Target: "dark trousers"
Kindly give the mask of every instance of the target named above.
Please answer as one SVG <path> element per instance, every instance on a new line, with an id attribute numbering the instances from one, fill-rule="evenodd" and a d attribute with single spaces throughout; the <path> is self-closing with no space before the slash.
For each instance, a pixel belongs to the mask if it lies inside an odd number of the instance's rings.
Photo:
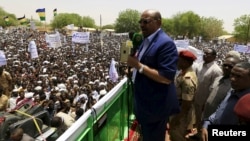
<path id="1" fill-rule="evenodd" d="M 167 120 L 163 120 L 147 123 L 141 123 L 141 129 L 142 141 L 165 141 L 165 137 L 167 124 L 168 120 L 166 119 Z"/>

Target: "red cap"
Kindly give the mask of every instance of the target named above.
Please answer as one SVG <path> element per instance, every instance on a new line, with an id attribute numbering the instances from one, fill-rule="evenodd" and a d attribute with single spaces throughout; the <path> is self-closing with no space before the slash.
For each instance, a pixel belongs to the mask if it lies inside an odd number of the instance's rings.
<path id="1" fill-rule="evenodd" d="M 193 61 L 197 59 L 195 55 L 190 51 L 186 50 L 183 50 L 179 52 L 179 57 L 180 57 Z"/>
<path id="2" fill-rule="evenodd" d="M 247 122 L 250 122 L 250 93 L 249 93 L 245 95 L 240 98 L 236 104 L 234 108 L 234 111 L 239 118 Z"/>

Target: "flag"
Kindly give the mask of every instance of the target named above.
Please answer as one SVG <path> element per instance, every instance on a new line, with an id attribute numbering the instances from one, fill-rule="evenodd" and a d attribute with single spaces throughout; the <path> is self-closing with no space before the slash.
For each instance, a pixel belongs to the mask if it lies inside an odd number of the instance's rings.
<path id="1" fill-rule="evenodd" d="M 45 8 L 41 8 L 43 9 L 37 9 L 36 12 L 36 14 L 37 12 L 40 18 L 40 21 L 45 21 Z"/>
<path id="2" fill-rule="evenodd" d="M 7 26 L 9 24 L 9 20 L 8 16 L 6 16 L 3 18 Z"/>
<path id="3" fill-rule="evenodd" d="M 10 21 L 9 20 L 8 16 L 6 16 L 3 18 L 5 21 L 6 22 Z"/>
<path id="4" fill-rule="evenodd" d="M 25 19 L 25 15 L 22 17 L 16 19 L 21 22 L 19 23 L 21 24 L 24 25 L 22 24 L 27 24 L 28 22 L 26 18 Z"/>
<path id="5" fill-rule="evenodd" d="M 55 17 L 57 14 L 57 9 L 56 7 L 53 11 Z"/>
<path id="6" fill-rule="evenodd" d="M 112 82 L 117 82 L 118 78 L 118 74 L 115 66 L 115 62 L 114 58 L 112 58 L 109 71 L 109 77 Z"/>
<path id="7" fill-rule="evenodd" d="M 16 19 L 19 20 L 19 21 L 23 19 L 25 19 L 25 15 L 22 17 Z"/>

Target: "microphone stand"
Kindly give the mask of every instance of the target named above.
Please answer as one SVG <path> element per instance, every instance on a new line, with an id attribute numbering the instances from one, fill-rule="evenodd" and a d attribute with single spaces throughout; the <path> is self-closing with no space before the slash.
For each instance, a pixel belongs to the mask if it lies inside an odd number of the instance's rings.
<path id="1" fill-rule="evenodd" d="M 130 105 L 132 105 L 129 98 L 130 98 L 130 96 L 132 97 L 134 93 L 133 90 L 134 92 L 134 83 L 132 79 L 133 75 L 132 67 L 128 66 L 128 79 L 127 83 L 128 83 L 127 87 L 128 89 L 127 94 L 128 114 L 127 120 L 128 128 L 128 141 L 130 141 L 129 133 L 130 129 L 130 112 L 133 113 L 130 108 Z M 134 57 L 143 39 L 142 35 L 137 33 L 131 32 L 130 31 L 129 36 L 130 39 L 133 43 L 133 48 L 131 48 L 130 52 L 130 56 L 133 57 Z M 132 93 L 132 96 L 128 93 L 130 92 Z M 133 123 L 132 121 L 132 123 L 131 126 Z M 131 89 L 131 91 L 129 90 Z M 130 87 L 131 85 L 131 88 Z"/>
<path id="2" fill-rule="evenodd" d="M 132 49 L 131 47 L 130 56 L 133 57 L 134 57 L 136 53 L 138 47 L 133 47 Z M 131 71 L 132 67 L 129 66 L 128 69 L 128 75 L 129 79 L 131 79 L 132 82 L 132 72 Z"/>
<path id="3" fill-rule="evenodd" d="M 129 133 L 130 129 L 130 117 L 129 117 L 131 109 L 130 108 L 131 103 L 129 98 L 130 98 L 129 92 L 130 92 L 132 92 L 132 96 L 133 94 L 133 90 L 134 92 L 133 87 L 134 89 L 133 84 L 132 76 L 133 72 L 132 70 L 131 72 L 132 67 L 128 66 L 128 83 L 127 81 L 128 85 L 127 97 L 128 111 L 127 123 L 128 125 L 128 141 L 130 141 Z M 133 56 L 131 57 L 135 56 L 135 54 L 137 49 L 138 48 L 135 47 L 131 48 L 131 51 L 130 56 Z M 131 91 L 130 91 L 130 85 L 131 87 Z"/>

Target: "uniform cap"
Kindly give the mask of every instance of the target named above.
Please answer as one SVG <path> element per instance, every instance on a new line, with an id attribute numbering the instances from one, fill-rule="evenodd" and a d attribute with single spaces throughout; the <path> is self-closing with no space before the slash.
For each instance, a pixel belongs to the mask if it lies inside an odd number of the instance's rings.
<path id="1" fill-rule="evenodd" d="M 186 50 L 182 50 L 181 52 L 180 50 L 179 56 L 186 59 L 193 61 L 197 59 L 197 57 L 190 51 Z"/>
<path id="2" fill-rule="evenodd" d="M 250 122 L 250 93 L 249 93 L 245 95 L 240 98 L 236 104 L 234 108 L 234 111 L 238 117 L 244 121 L 249 122 Z"/>

